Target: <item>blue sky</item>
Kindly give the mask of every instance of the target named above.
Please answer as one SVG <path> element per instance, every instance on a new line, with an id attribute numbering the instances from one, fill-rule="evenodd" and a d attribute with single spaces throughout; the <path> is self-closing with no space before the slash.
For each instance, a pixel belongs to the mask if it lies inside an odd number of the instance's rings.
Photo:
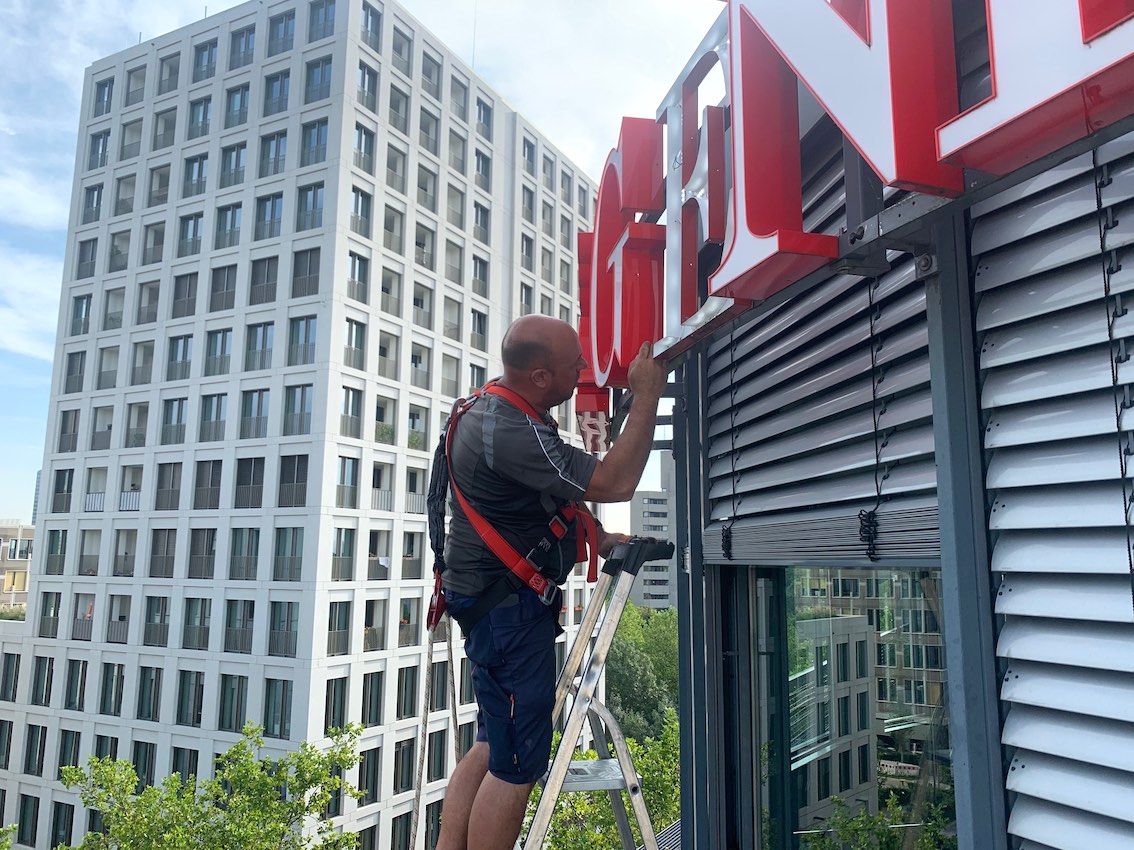
<path id="1" fill-rule="evenodd" d="M 179 0 L 5 0 L 0 3 L 0 32 L 6 33 L 0 56 L 0 335 L 0 469 L 0 516 L 30 520 L 36 473 L 42 462 L 83 71 L 93 60 L 202 17 L 204 4 Z M 543 0 L 537 6 L 523 0 L 405 0 L 403 5 L 571 157 L 595 176 L 617 138 L 621 115 L 649 117 L 724 4 L 717 0 Z M 230 0 L 210 0 L 213 14 L 238 4 Z"/>

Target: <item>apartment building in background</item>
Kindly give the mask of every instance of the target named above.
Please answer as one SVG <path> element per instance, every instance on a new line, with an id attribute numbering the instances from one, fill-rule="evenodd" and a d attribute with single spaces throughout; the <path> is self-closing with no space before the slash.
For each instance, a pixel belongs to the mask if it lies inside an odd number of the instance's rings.
<path id="1" fill-rule="evenodd" d="M 29 568 L 33 550 L 34 526 L 24 523 L 17 519 L 0 519 L 0 600 L 0 604 L 9 605 L 21 605 L 27 603 L 27 588 Z"/>
<path id="2" fill-rule="evenodd" d="M 660 460 L 660 489 L 655 491 L 638 490 L 631 500 L 631 533 L 640 536 L 671 540 L 675 539 L 677 523 L 675 515 L 674 463 L 671 451 L 662 451 L 655 454 Z M 669 608 L 676 605 L 677 551 L 668 561 L 644 564 L 631 591 L 631 601 L 636 605 L 657 609 Z"/>
<path id="3" fill-rule="evenodd" d="M 86 72 L 27 619 L 21 630 L 0 630 L 0 821 L 17 823 L 16 846 L 43 848 L 74 842 L 100 822 L 58 780 L 59 768 L 100 754 L 130 759 L 147 785 L 174 771 L 206 777 L 248 720 L 263 725 L 270 751 L 285 751 L 349 721 L 362 724 L 361 765 L 349 778 L 364 794 L 334 803 L 343 829 L 360 832 L 360 848 L 408 850 L 422 717 L 429 724 L 419 847 L 434 847 L 445 779 L 476 731 L 469 666 L 457 651 L 457 730 L 450 729 L 445 642 L 429 643 L 423 624 L 432 583 L 424 500 L 431 454 L 453 399 L 497 373 L 499 341 L 511 318 L 533 311 L 577 321 L 575 233 L 590 228 L 595 184 L 443 45 L 395 4 L 344 0 L 247 3 L 95 62 Z M 556 411 L 563 431 L 578 440 L 572 409 Z M 428 653 L 434 654 L 432 701 L 423 705 Z M 567 598 L 583 599 L 588 591 L 578 570 Z"/>

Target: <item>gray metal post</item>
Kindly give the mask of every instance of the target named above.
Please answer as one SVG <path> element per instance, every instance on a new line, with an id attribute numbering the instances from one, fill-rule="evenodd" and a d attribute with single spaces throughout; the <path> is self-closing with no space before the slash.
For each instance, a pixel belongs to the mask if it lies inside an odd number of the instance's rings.
<path id="1" fill-rule="evenodd" d="M 962 850 L 1002 850 L 1007 847 L 1004 776 L 1001 752 L 992 592 L 987 532 L 973 301 L 968 270 L 968 247 L 963 214 L 958 213 L 941 220 L 932 230 L 937 252 L 937 272 L 926 279 L 928 332 L 941 539 L 941 566 L 949 706 L 958 842 Z M 932 258 L 925 257 L 924 266 L 932 269 Z"/>

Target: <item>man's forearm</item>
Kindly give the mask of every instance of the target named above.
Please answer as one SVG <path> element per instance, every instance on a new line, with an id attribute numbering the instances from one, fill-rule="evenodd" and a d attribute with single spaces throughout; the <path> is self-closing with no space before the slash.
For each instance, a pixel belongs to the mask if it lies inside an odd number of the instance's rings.
<path id="1" fill-rule="evenodd" d="M 596 470 L 584 498 L 600 502 L 626 501 L 631 498 L 641 478 L 652 447 L 660 397 L 652 396 L 634 396 L 631 409 L 621 433 Z"/>

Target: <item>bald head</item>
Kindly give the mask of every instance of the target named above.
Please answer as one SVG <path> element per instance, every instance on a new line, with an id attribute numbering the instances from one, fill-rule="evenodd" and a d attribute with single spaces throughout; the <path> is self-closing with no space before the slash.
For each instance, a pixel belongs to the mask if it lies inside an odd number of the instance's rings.
<path id="1" fill-rule="evenodd" d="M 577 332 L 569 323 L 547 316 L 531 314 L 517 319 L 511 324 L 504 337 L 501 354 L 504 368 L 504 384 L 522 395 L 534 404 L 545 409 L 557 405 L 571 396 L 577 384 L 579 371 L 585 365 Z"/>

